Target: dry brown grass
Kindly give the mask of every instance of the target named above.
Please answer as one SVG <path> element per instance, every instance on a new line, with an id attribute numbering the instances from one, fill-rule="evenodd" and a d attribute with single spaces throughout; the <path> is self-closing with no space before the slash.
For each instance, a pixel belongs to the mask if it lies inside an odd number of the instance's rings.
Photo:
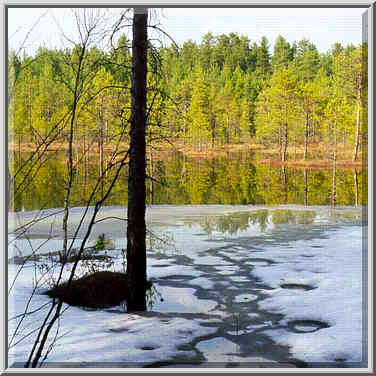
<path id="1" fill-rule="evenodd" d="M 304 150 L 302 146 L 290 146 L 287 151 L 288 155 L 288 161 L 280 161 L 278 146 L 274 145 L 270 145 L 266 146 L 255 142 L 237 144 L 233 144 L 211 147 L 206 147 L 201 151 L 197 150 L 190 145 L 178 140 L 171 144 L 165 143 L 153 144 L 152 152 L 154 160 L 167 160 L 173 152 L 179 152 L 188 157 L 210 159 L 220 157 L 225 157 L 232 153 L 247 151 L 256 151 L 258 155 L 255 161 L 257 163 L 273 165 L 284 165 L 299 168 L 332 168 L 332 162 L 328 157 L 328 145 L 321 143 L 310 143 L 308 153 L 309 159 L 303 161 Z M 357 162 L 352 162 L 352 148 L 344 148 L 339 145 L 337 166 L 345 168 L 366 168 L 367 166 L 362 160 L 362 155 L 360 151 Z M 55 152 L 58 151 L 64 151 L 68 149 L 68 143 L 54 142 L 47 151 Z M 21 146 L 21 152 L 33 152 L 37 145 L 30 143 L 23 143 Z M 96 143 L 90 147 L 90 154 L 100 153 Z M 10 142 L 8 146 L 10 151 L 14 151 L 18 150 L 18 145 Z M 110 154 L 113 150 L 112 145 L 107 145 L 104 149 L 105 154 Z M 82 152 L 82 144 L 76 143 L 73 148 Z M 120 147 L 121 150 L 127 150 L 129 144 L 123 143 Z"/>

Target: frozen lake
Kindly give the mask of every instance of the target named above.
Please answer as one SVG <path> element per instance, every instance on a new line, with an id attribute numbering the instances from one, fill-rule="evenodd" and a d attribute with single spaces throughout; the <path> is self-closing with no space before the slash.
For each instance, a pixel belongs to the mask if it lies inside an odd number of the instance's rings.
<path id="1" fill-rule="evenodd" d="M 46 366 L 71 367 L 239 367 L 243 368 L 274 367 L 367 367 L 367 331 L 365 290 L 367 273 L 367 244 L 363 239 L 367 230 L 360 208 L 342 208 L 286 206 L 271 207 L 251 206 L 176 206 L 163 205 L 147 208 L 148 228 L 166 242 L 149 239 L 148 262 L 148 278 L 152 280 L 156 289 L 151 310 L 140 314 L 126 314 L 122 306 L 92 311 L 70 306 L 60 320 L 60 337 L 48 357 Z M 16 255 L 41 254 L 62 248 L 61 214 L 58 209 L 9 214 L 9 227 L 26 229 L 10 236 L 9 257 Z M 110 217 L 96 225 L 90 239 L 91 245 L 102 232 L 113 241 L 115 249 L 106 252 L 113 257 L 111 265 L 102 265 L 102 269 L 122 271 L 124 267 L 121 249 L 125 247 L 125 222 L 118 219 L 126 216 L 124 207 L 106 207 L 98 218 Z M 11 262 L 8 267 L 10 284 L 17 278 L 9 295 L 9 318 L 15 317 L 24 310 L 32 289 L 33 281 L 45 260 L 28 262 L 24 267 Z M 33 342 L 33 334 L 10 349 L 10 362 L 24 362 Z M 13 345 L 43 319 L 47 306 L 22 321 L 22 332 L 13 338 Z M 50 301 L 43 293 L 47 286 L 40 286 L 27 310 L 32 311 Z M 82 213 L 82 208 L 73 208 L 69 233 L 74 233 Z M 9 320 L 10 339 L 20 319 Z M 44 217 L 36 224 L 27 230 L 29 221 Z M 83 265 L 79 273 L 86 272 Z"/>

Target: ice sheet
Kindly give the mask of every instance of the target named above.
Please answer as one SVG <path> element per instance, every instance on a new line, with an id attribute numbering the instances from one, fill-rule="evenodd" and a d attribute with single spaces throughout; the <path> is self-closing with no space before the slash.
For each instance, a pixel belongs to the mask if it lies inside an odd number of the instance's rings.
<path id="1" fill-rule="evenodd" d="M 61 322 L 61 337 L 49 357 L 48 361 L 67 362 L 137 362 L 141 365 L 174 359 L 178 356 L 188 359 L 197 359 L 197 354 L 192 347 L 184 351 L 180 346 L 209 335 L 213 337 L 199 341 L 196 347 L 209 361 L 238 362 L 261 358 L 238 354 L 241 347 L 215 333 L 227 318 L 230 326 L 225 332 L 235 336 L 241 333 L 264 333 L 281 346 L 288 346 L 293 357 L 309 362 L 333 362 L 335 367 L 340 362 L 360 361 L 362 356 L 362 256 L 362 227 L 357 223 L 344 223 L 333 227 L 329 208 L 315 208 L 318 212 L 316 219 L 326 227 L 298 226 L 274 226 L 270 224 L 264 232 L 254 226 L 247 230 L 229 234 L 217 232 L 205 233 L 200 225 L 207 216 L 227 216 L 234 212 L 244 212 L 259 208 L 222 206 L 184 207 L 161 206 L 148 211 L 148 223 L 158 236 L 168 233 L 174 241 L 172 246 L 148 252 L 148 275 L 156 284 L 157 290 L 163 295 L 163 302 L 157 300 L 153 306 L 154 316 L 130 315 L 120 309 L 92 311 L 71 307 L 65 312 Z M 60 213 L 36 224 L 29 233 L 29 239 L 17 239 L 17 253 L 26 254 L 40 246 L 40 253 L 61 247 Z M 36 263 L 28 263 L 21 270 L 9 299 L 9 318 L 23 311 L 32 290 Z M 97 235 L 103 233 L 109 234 L 117 249 L 125 246 L 123 221 L 110 220 L 101 222 L 90 238 L 91 245 Z M 31 336 L 11 351 L 11 361 L 24 361 L 33 342 Z M 44 318 L 45 308 L 23 322 L 24 334 Z M 29 311 L 51 301 L 40 288 L 32 299 Z M 125 270 L 120 249 L 107 252 L 114 257 L 111 270 Z M 317 320 L 329 325 L 314 332 L 305 332 L 304 320 Z M 240 332 L 234 332 L 231 317 L 237 312 L 245 320 Z M 18 219 L 14 217 L 9 224 L 23 224 L 35 217 L 36 213 L 23 213 Z M 107 208 L 100 216 L 124 216 L 124 208 Z M 18 265 L 9 264 L 9 278 L 11 282 L 20 269 Z M 75 208 L 72 212 L 73 227 L 83 209 Z M 279 321 L 269 319 L 274 314 L 282 315 Z M 15 328 L 17 320 L 9 322 L 9 329 Z M 200 314 L 208 315 L 204 320 L 195 316 Z M 69 275 L 69 267 L 64 273 L 64 279 Z M 86 273 L 82 265 L 78 273 Z M 343 209 L 351 214 L 353 209 Z M 52 241 L 44 242 L 52 235 Z M 205 320 L 212 324 L 204 325 Z"/>

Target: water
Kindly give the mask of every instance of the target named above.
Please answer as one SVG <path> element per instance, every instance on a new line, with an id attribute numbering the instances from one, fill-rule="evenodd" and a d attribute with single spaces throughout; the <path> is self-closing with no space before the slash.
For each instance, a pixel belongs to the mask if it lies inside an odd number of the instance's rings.
<path id="1" fill-rule="evenodd" d="M 166 324 L 173 325 L 174 320 L 183 320 L 182 324 L 194 321 L 204 330 L 210 329 L 210 333 L 187 338 L 179 334 L 181 343 L 172 358 L 164 359 L 162 351 L 147 343 L 140 348 L 144 353 L 140 355 L 147 364 L 157 367 L 187 367 L 191 366 L 226 367 L 297 367 L 307 364 L 292 355 L 288 347 L 273 340 L 265 333 L 269 330 L 284 329 L 294 333 L 308 333 L 320 330 L 321 324 L 314 321 L 307 321 L 281 324 L 284 315 L 261 308 L 262 303 L 273 288 L 252 273 L 256 270 L 270 270 L 276 262 L 267 250 L 284 249 L 288 257 L 289 249 L 302 241 L 309 247 L 301 254 L 315 257 L 314 265 L 319 266 L 321 262 L 318 253 L 322 251 L 322 240 L 327 246 L 329 256 L 333 250 L 333 245 L 330 241 L 330 232 L 343 228 L 344 237 L 353 226 L 361 231 L 362 213 L 359 208 L 304 207 L 298 206 L 282 207 L 222 206 L 181 206 L 157 205 L 148 208 L 147 214 L 149 226 L 158 236 L 167 236 L 170 242 L 162 244 L 149 243 L 148 258 L 148 276 L 153 282 L 163 301 L 157 295 L 150 311 L 140 316 L 158 320 L 154 327 L 163 329 Z M 19 249 L 25 250 L 28 244 L 40 245 L 46 239 L 45 232 L 49 230 L 53 240 L 48 246 L 54 248 L 61 246 L 61 230 L 58 217 L 51 216 L 36 224 L 28 233 L 29 240 L 17 239 Z M 74 310 L 65 314 L 66 320 L 61 320 L 62 330 L 71 332 L 65 346 L 50 357 L 64 367 L 65 359 L 70 359 L 69 344 L 79 342 L 82 337 L 81 323 L 87 312 Z M 92 241 L 102 232 L 119 248 L 125 246 L 124 223 L 115 219 L 101 222 L 94 230 Z M 118 324 L 113 324 L 116 309 L 109 309 L 107 319 L 104 311 L 98 311 L 102 326 L 90 329 L 99 335 L 111 336 L 112 345 L 125 337 L 101 332 L 103 326 L 115 329 L 120 333 L 123 327 L 131 324 L 125 317 Z M 125 213 L 125 207 L 106 207 L 101 213 L 101 217 L 107 216 L 116 217 Z M 108 353 L 92 344 L 93 355 L 100 361 L 102 355 L 108 357 Z M 72 230 L 82 214 L 82 209 L 77 208 L 72 211 Z M 36 214 L 26 212 L 18 214 L 18 221 L 26 222 Z M 113 268 L 121 270 L 121 257 L 116 257 Z M 126 367 L 130 365 L 119 361 L 115 356 L 112 361 L 119 367 Z M 137 338 L 148 338 L 148 333 L 140 333 Z M 303 296 L 311 291 L 296 291 Z M 186 330 L 180 326 L 173 333 Z M 296 285 L 296 281 L 286 281 Z M 74 357 L 79 360 L 79 353 Z M 92 316 L 91 321 L 97 322 Z"/>
<path id="2" fill-rule="evenodd" d="M 154 305 L 153 311 L 183 314 L 187 312 L 194 312 L 192 319 L 205 319 L 201 325 L 215 328 L 216 332 L 189 343 L 192 349 L 200 350 L 195 361 L 203 361 L 202 354 L 212 367 L 273 367 L 274 363 L 288 367 L 317 366 L 317 362 L 302 362 L 291 354 L 288 348 L 270 339 L 266 334 L 269 330 L 284 330 L 288 333 L 313 333 L 329 326 L 326 322 L 320 322 L 316 320 L 299 320 L 283 323 L 283 315 L 262 308 L 262 302 L 269 297 L 269 291 L 276 291 L 281 286 L 270 286 L 253 274 L 253 270 L 274 270 L 273 265 L 281 265 L 285 262 L 296 264 L 298 278 L 312 278 L 312 272 L 304 266 L 298 271 L 299 265 L 311 265 L 312 261 L 320 274 L 328 266 L 324 257 L 330 257 L 336 248 L 336 242 L 331 240 L 332 234 L 341 231 L 342 236 L 353 230 L 361 233 L 362 219 L 361 210 L 348 208 L 335 210 L 328 208 L 307 209 L 302 207 L 278 208 L 237 211 L 235 207 L 233 212 L 212 214 L 184 220 L 186 237 L 183 232 L 175 231 L 177 248 L 182 250 L 181 254 L 166 253 L 149 254 L 150 260 L 157 260 L 164 265 L 168 263 L 182 266 L 179 270 L 180 276 L 164 274 L 158 274 L 158 267 L 151 268 L 151 276 L 163 295 L 167 294 L 167 299 Z M 309 249 L 314 260 L 305 264 L 299 261 L 301 256 L 289 258 L 289 248 L 300 254 L 299 250 L 304 244 L 307 249 L 301 251 L 303 257 Z M 296 297 L 306 298 L 314 288 L 307 284 L 301 283 L 305 288 L 289 291 Z M 273 248 L 285 253 L 287 259 L 276 261 L 270 253 Z M 328 350 L 323 350 L 321 366 L 343 367 L 334 361 L 324 364 Z M 168 300 L 174 294 L 179 297 L 181 305 L 169 307 Z M 361 256 L 361 249 L 354 247 L 353 254 Z M 294 281 L 286 286 L 300 287 Z M 311 308 L 313 317 L 316 309 L 314 302 Z M 282 276 L 286 278 L 290 273 L 286 272 Z M 173 285 L 173 291 L 169 291 Z"/>
<path id="3" fill-rule="evenodd" d="M 148 164 L 148 175 L 154 179 L 147 181 L 147 204 L 201 205 L 208 204 L 253 205 L 285 205 L 289 204 L 306 205 L 333 205 L 333 172 L 329 169 L 294 168 L 283 166 L 271 166 L 255 162 L 255 157 L 251 152 L 230 153 L 226 156 L 208 159 L 190 158 L 176 152 L 168 154 L 168 158 L 153 159 L 152 169 Z M 63 206 L 65 190 L 66 172 L 66 155 L 62 152 L 50 153 L 46 155 L 35 178 L 27 186 L 27 190 L 16 192 L 13 211 L 28 211 L 43 208 L 57 208 Z M 367 203 L 367 169 L 337 168 L 336 172 L 335 187 L 336 194 L 335 201 L 337 205 L 353 206 Z M 84 206 L 88 198 L 99 174 L 98 157 L 93 157 L 86 163 L 80 163 L 76 171 L 70 206 Z M 127 204 L 127 172 L 125 168 L 104 205 L 108 206 Z M 94 198 L 99 199 L 108 186 L 111 178 L 110 172 Z M 29 154 L 23 153 L 20 158 L 14 158 L 14 165 L 16 169 Z M 25 177 L 21 174 L 16 177 L 16 186 Z"/>
<path id="4" fill-rule="evenodd" d="M 153 161 L 153 168 L 147 171 L 154 178 L 147 185 L 147 226 L 164 241 L 148 236 L 148 274 L 165 300 L 156 300 L 145 316 L 172 321 L 176 318 L 198 323 L 201 328 L 210 329 L 212 333 L 193 337 L 179 346 L 173 359 L 157 358 L 152 345 L 141 346 L 143 360 L 155 366 L 186 366 L 203 365 L 227 367 L 299 366 L 308 365 L 292 355 L 288 347 L 273 340 L 266 334 L 267 330 L 291 329 L 287 324 L 281 324 L 284 315 L 260 308 L 271 288 L 252 271 L 272 269 L 277 263 L 264 249 L 283 247 L 286 252 L 300 241 L 311 243 L 316 239 L 328 238 L 327 231 L 338 227 L 362 229 L 363 221 L 361 208 L 356 206 L 367 203 L 367 170 L 337 169 L 335 186 L 337 210 L 332 207 L 333 175 L 331 170 L 317 169 L 303 169 L 257 164 L 249 153 L 238 153 L 211 159 L 188 158 L 176 152 L 168 158 Z M 62 210 L 64 195 L 66 161 L 64 153 L 49 154 L 40 168 L 37 177 L 29 182 L 24 192 L 17 192 L 9 219 L 10 231 L 38 218 L 45 217 L 25 232 L 19 231 L 11 235 L 8 256 L 48 253 L 62 248 Z M 123 264 L 118 250 L 126 247 L 126 223 L 115 218 L 126 218 L 127 188 L 127 171 L 124 170 L 98 218 L 113 217 L 95 225 L 88 241 L 89 246 L 103 233 L 113 241 L 118 254 L 113 267 L 122 270 Z M 82 211 L 98 175 L 98 162 L 94 159 L 78 167 L 72 192 L 68 236 L 72 237 L 80 222 Z M 78 342 L 83 336 L 77 323 L 84 315 L 80 313 L 71 319 L 62 320 L 63 329 L 72 333 L 67 343 L 67 353 L 60 349 L 54 360 L 63 362 L 73 352 L 69 350 L 69 341 Z M 287 281 L 283 291 L 304 294 L 316 290 L 311 286 L 294 281 Z M 309 333 L 320 329 L 318 322 L 306 320 L 293 325 L 294 331 Z M 302 252 L 301 257 L 309 260 L 319 252 L 323 246 L 312 244 L 311 250 Z M 89 224 L 85 219 L 74 244 L 78 246 Z M 109 174 L 95 198 L 100 199 L 111 178 Z M 16 297 L 10 306 L 16 305 L 16 312 L 22 310 Z M 185 351 L 195 354 L 187 359 Z M 24 286 L 25 292 L 30 284 L 29 280 Z M 23 176 L 17 176 L 18 182 L 22 181 Z M 108 317 L 109 326 L 113 320 Z"/>

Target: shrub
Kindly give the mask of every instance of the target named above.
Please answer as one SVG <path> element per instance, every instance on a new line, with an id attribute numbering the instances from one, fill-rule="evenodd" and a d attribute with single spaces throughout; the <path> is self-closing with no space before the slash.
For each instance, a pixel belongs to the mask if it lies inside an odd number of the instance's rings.
<path id="1" fill-rule="evenodd" d="M 94 248 L 97 250 L 102 250 L 110 248 L 114 247 L 111 240 L 106 238 L 105 235 L 106 234 L 100 234 L 94 245 Z"/>

